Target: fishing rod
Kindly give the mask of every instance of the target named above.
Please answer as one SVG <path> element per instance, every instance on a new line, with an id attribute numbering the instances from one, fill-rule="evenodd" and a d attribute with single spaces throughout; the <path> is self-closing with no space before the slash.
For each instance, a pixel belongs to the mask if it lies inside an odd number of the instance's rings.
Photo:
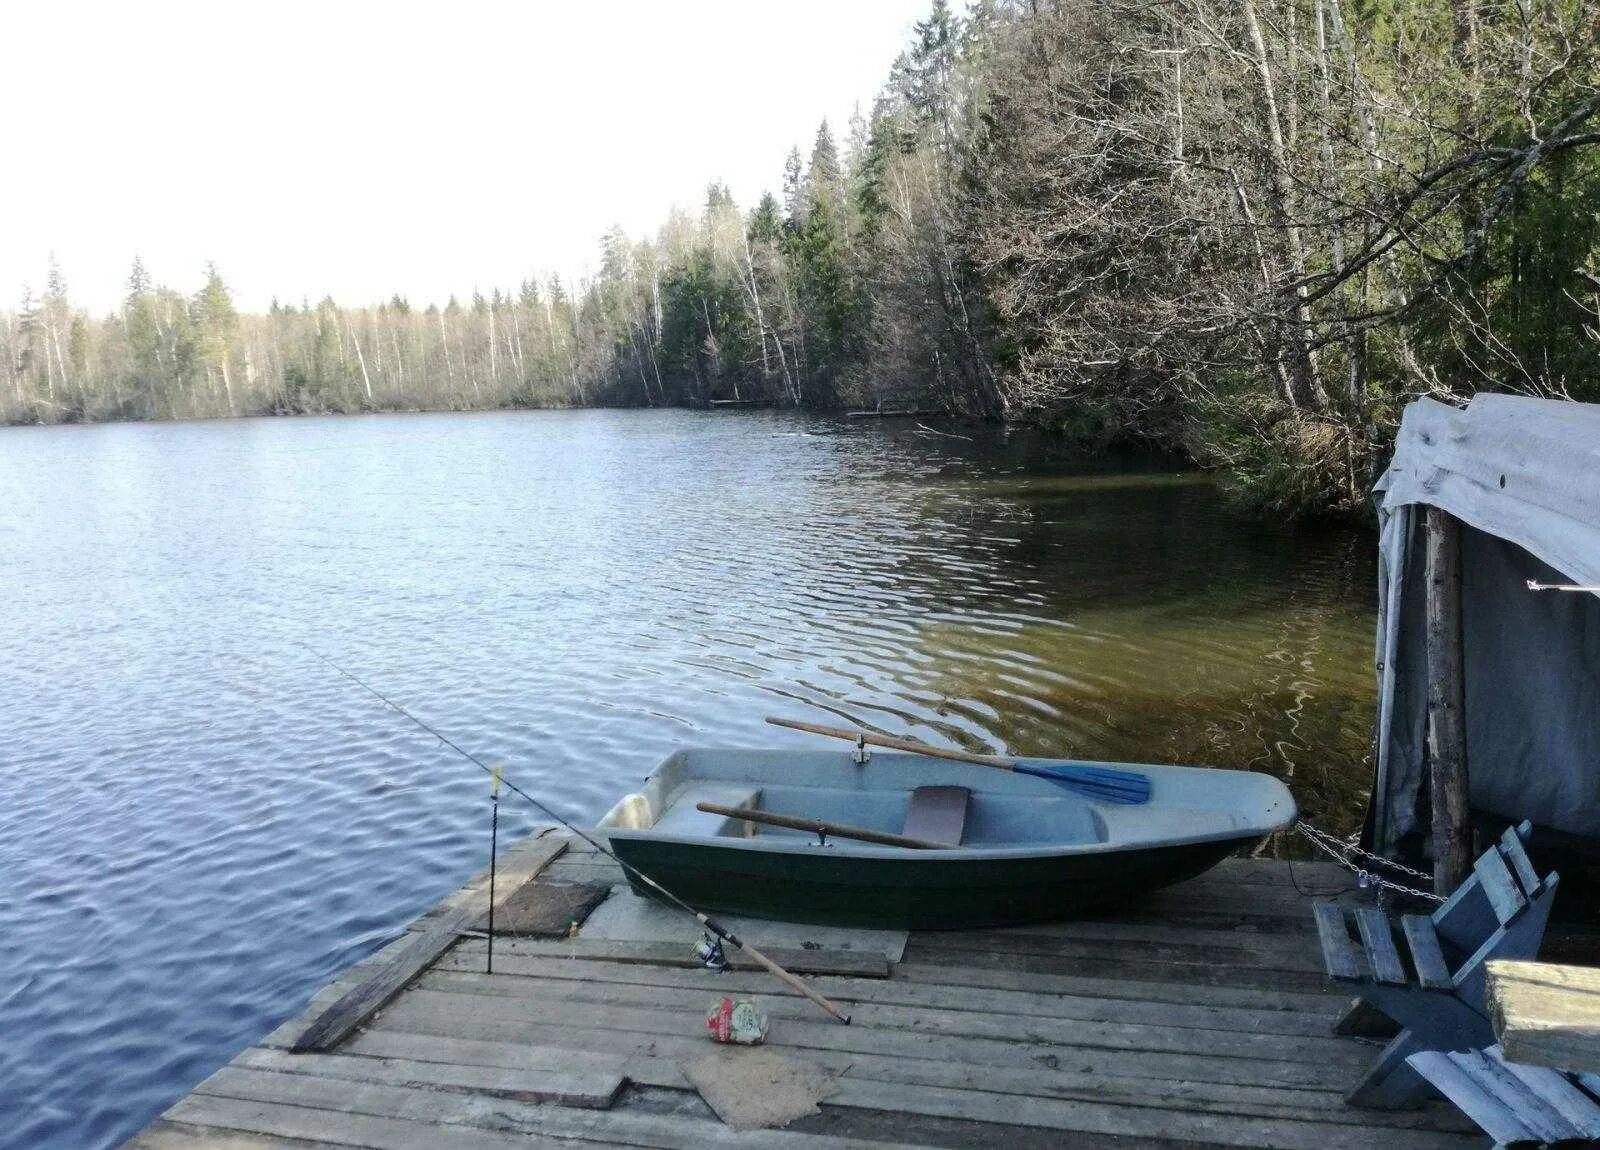
<path id="1" fill-rule="evenodd" d="M 621 858 L 605 845 L 504 776 L 503 770 L 490 765 L 334 661 L 308 645 L 302 644 L 311 654 L 449 748 L 487 773 L 539 811 L 618 864 L 629 877 L 651 889 L 669 905 L 691 916 L 709 933 L 747 955 L 759 965 L 840 1023 L 848 1025 L 851 1019 L 849 1014 L 770 958 Z"/>

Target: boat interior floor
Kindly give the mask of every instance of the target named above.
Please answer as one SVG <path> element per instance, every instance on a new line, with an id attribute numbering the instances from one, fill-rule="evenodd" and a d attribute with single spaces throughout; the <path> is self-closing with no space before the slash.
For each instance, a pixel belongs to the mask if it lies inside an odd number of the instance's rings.
<path id="1" fill-rule="evenodd" d="M 863 790 L 752 784 L 703 780 L 679 788 L 653 829 L 664 833 L 702 838 L 733 837 L 808 838 L 810 832 L 767 826 L 696 809 L 701 802 L 855 826 L 927 840 L 953 847 L 1014 846 L 1035 843 L 1094 843 L 1106 840 L 1104 825 L 1091 805 L 1066 793 L 1058 798 L 974 793 L 965 786 L 922 786 L 910 791 Z"/>

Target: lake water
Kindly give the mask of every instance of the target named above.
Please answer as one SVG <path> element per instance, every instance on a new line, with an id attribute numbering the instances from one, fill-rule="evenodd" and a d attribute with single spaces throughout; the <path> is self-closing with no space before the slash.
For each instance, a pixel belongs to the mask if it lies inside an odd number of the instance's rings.
<path id="1" fill-rule="evenodd" d="M 485 778 L 317 659 L 319 651 L 405 704 L 574 819 L 592 820 L 677 745 L 805 743 L 761 722 L 766 713 L 855 722 L 975 749 L 1254 768 L 1287 778 L 1308 815 L 1341 832 L 1359 821 L 1371 718 L 1372 543 L 1360 533 L 1280 534 L 1234 519 L 1206 480 L 1157 466 L 1082 468 L 1033 435 L 969 429 L 972 441 L 921 434 L 915 425 L 763 413 L 579 412 L 265 420 L 0 431 L 0 1075 L 0 1145 L 35 1148 L 113 1146 L 485 861 L 489 807 Z M 508 805 L 510 835 L 537 817 Z"/>

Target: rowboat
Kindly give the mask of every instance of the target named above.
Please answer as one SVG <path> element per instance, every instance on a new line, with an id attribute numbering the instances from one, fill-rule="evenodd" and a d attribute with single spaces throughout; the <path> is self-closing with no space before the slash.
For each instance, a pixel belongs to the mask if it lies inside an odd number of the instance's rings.
<path id="1" fill-rule="evenodd" d="M 874 927 L 957 929 L 1063 919 L 1097 906 L 1133 899 L 1197 874 L 1293 822 L 1297 806 L 1283 782 L 1265 774 L 1186 767 L 1020 759 L 1004 772 L 912 754 L 857 751 L 683 749 L 671 755 L 636 791 L 621 798 L 597 825 L 642 896 L 653 893 L 634 870 L 701 910 L 799 922 Z M 1148 797 L 1131 802 L 1101 800 L 1038 775 L 1063 769 L 1135 774 L 1148 781 Z"/>

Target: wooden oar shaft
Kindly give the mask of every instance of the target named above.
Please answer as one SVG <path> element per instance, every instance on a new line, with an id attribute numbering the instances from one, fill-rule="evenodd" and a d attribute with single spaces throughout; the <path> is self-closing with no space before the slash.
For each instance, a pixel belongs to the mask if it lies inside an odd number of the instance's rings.
<path id="1" fill-rule="evenodd" d="M 709 802 L 700 802 L 695 805 L 697 810 L 752 822 L 843 838 L 854 839 L 877 844 L 916 849 L 947 849 L 944 844 L 850 825 L 748 808 L 737 808 Z"/>
<path id="2" fill-rule="evenodd" d="M 1013 771 L 1017 763 L 1008 759 L 934 747 L 910 740 L 843 728 L 839 728 L 770 716 L 765 719 L 769 724 L 855 742 L 859 740 L 871 745 L 938 758 Z"/>

